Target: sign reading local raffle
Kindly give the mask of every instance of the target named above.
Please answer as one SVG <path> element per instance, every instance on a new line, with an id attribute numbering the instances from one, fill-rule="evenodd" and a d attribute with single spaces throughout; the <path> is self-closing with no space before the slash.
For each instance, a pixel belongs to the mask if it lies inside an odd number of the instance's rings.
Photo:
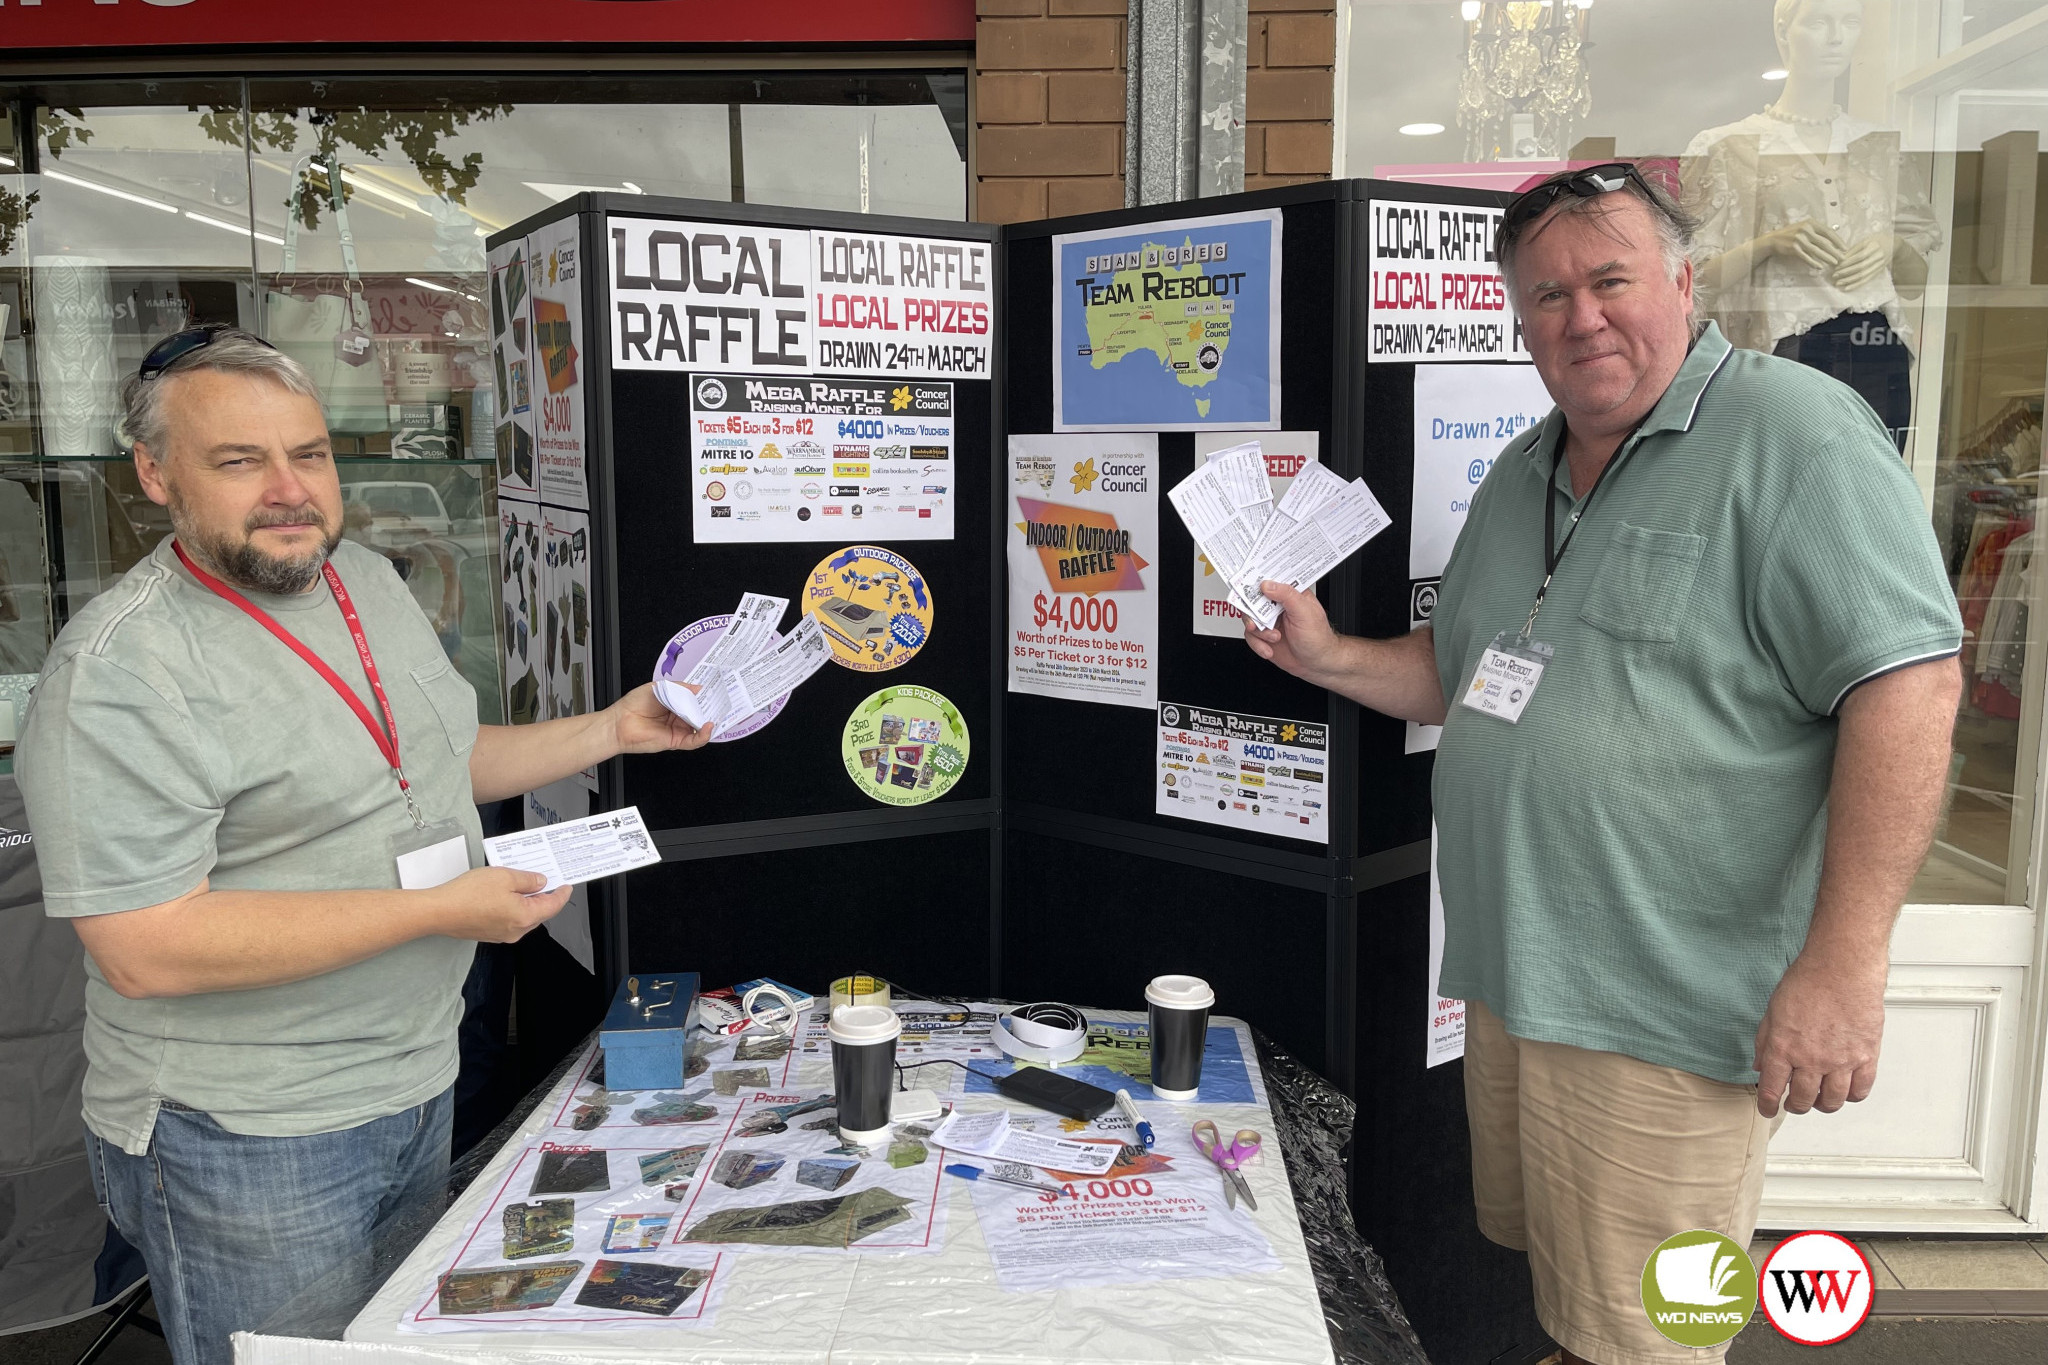
<path id="1" fill-rule="evenodd" d="M 766 375 L 857 374 L 917 378 L 990 378 L 990 340 L 995 322 L 989 242 L 614 216 L 607 221 L 613 363 L 617 368 Z"/>
<path id="2" fill-rule="evenodd" d="M 952 383 L 806 376 L 699 375 L 690 382 L 690 445 L 693 539 L 701 543 L 952 539 L 954 524 L 954 388 Z"/>
<path id="3" fill-rule="evenodd" d="M 1493 246 L 1501 209 L 1482 206 L 1377 200 L 1369 204 L 1371 289 L 1368 335 L 1369 362 L 1417 362 L 1495 359 L 1529 360 L 1520 325 L 1513 312 Z"/>

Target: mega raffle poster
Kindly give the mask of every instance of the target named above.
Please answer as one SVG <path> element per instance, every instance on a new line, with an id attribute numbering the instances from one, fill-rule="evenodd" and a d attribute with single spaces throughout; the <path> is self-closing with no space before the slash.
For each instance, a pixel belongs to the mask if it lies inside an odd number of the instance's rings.
<path id="1" fill-rule="evenodd" d="M 1053 435 L 1012 435 L 1008 441 L 1009 512 L 1007 529 L 1010 649 L 1007 688 L 1013 692 L 1151 709 L 1157 702 L 1158 439 L 1155 433 L 1076 433 Z"/>

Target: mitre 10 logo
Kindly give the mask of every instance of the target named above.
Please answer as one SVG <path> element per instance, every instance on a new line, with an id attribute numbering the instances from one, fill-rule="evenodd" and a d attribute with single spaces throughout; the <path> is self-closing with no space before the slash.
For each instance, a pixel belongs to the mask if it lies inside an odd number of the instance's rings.
<path id="1" fill-rule="evenodd" d="M 1759 1304 L 1774 1327 L 1789 1340 L 1818 1347 L 1841 1341 L 1861 1327 L 1872 1309 L 1873 1291 L 1871 1266 L 1861 1251 L 1848 1240 L 1830 1232 L 1809 1231 L 1785 1239 L 1766 1257 L 1759 1275 Z"/>

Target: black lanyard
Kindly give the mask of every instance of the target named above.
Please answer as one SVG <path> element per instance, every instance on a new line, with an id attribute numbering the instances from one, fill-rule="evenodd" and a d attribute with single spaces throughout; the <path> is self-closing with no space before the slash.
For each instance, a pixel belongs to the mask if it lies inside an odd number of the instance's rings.
<path id="1" fill-rule="evenodd" d="M 1640 443 L 1636 437 L 1650 413 L 1646 413 L 1625 436 L 1620 450 L 1601 470 L 1574 512 L 1562 545 L 1555 542 L 1555 500 L 1557 471 L 1565 463 L 1569 432 L 1562 420 L 1557 452 L 1549 477 L 1544 500 L 1544 538 L 1545 572 L 1530 613 L 1518 638 L 1523 643 L 1530 639 L 1534 623 L 1543 605 L 1553 578 L 1596 494 L 1629 458 Z"/>

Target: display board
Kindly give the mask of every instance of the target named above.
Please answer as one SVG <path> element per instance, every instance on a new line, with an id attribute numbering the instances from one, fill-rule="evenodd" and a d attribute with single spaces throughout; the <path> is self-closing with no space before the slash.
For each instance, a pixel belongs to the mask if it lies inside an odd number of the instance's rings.
<path id="1" fill-rule="evenodd" d="M 788 908 L 740 863 L 762 846 L 814 848 L 803 885 L 820 890 L 816 925 L 784 918 L 790 935 L 835 944 L 827 903 L 916 904 L 926 884 L 957 888 L 960 870 L 901 840 L 932 831 L 981 831 L 972 863 L 990 866 L 1001 750 L 994 661 L 1000 619 L 994 468 L 999 311 L 995 228 L 728 204 L 586 194 L 490 239 L 499 308 L 505 312 L 500 512 L 508 542 L 506 662 L 516 714 L 543 719 L 582 695 L 593 709 L 652 679 L 674 687 L 718 646 L 745 594 L 787 599 L 769 645 L 807 626 L 826 655 L 818 671 L 724 719 L 701 751 L 616 758 L 594 774 L 597 809 L 636 804 L 670 863 L 593 889 L 593 930 L 613 976 L 667 943 L 676 899 L 704 902 L 688 888 L 717 885 L 716 911 L 740 928 Z M 973 969 L 963 973 L 954 943 L 892 962 L 895 970 L 944 990 L 987 991 L 994 983 L 986 915 L 977 914 Z M 578 693 L 577 599 L 549 574 L 588 573 L 592 655 Z M 759 972 L 758 939 L 741 934 L 729 979 Z M 568 498 L 565 449 L 579 449 L 588 509 Z M 563 372 L 574 373 L 576 404 L 560 404 Z M 725 980 L 713 961 L 691 955 L 709 983 Z M 979 904 L 989 884 L 986 871 L 967 879 Z"/>

